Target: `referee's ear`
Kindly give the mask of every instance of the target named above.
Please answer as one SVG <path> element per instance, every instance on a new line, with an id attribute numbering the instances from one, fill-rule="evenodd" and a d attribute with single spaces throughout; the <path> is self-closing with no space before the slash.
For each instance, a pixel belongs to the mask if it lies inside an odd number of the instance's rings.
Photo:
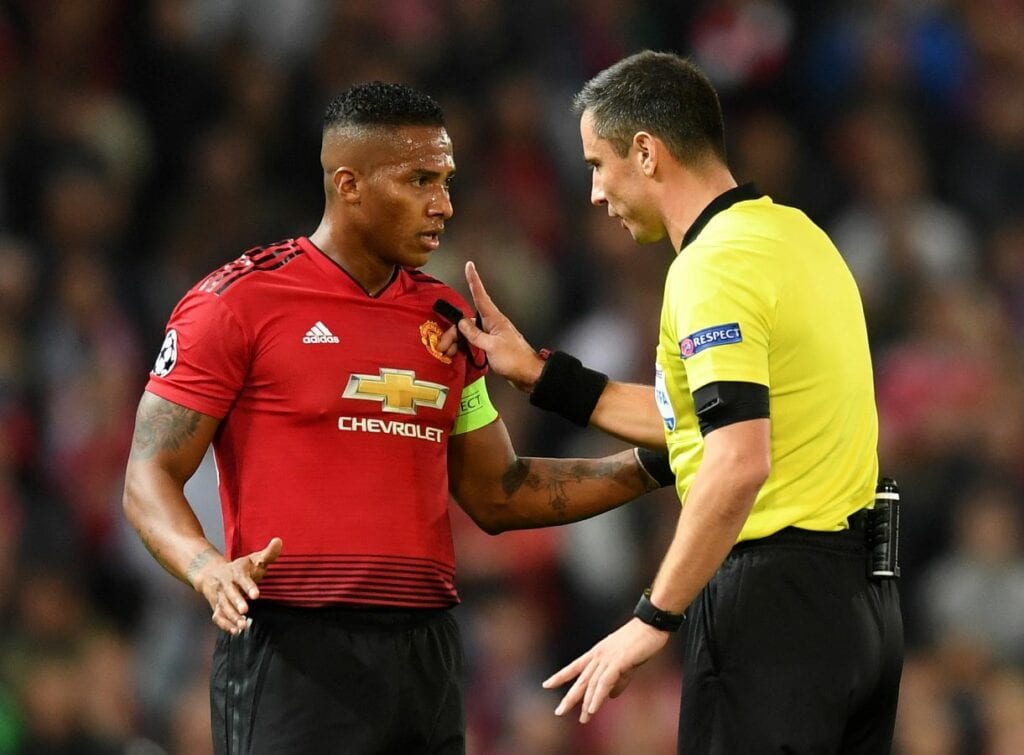
<path id="1" fill-rule="evenodd" d="M 655 174 L 661 150 L 663 145 L 651 134 L 645 131 L 638 131 L 633 138 L 633 146 L 636 151 L 639 168 L 644 175 L 649 178 Z"/>

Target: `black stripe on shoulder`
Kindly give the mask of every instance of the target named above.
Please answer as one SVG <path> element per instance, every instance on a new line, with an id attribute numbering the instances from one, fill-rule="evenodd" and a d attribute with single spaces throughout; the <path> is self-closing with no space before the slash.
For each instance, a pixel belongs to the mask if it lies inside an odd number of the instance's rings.
<path id="1" fill-rule="evenodd" d="M 258 271 L 269 271 L 279 269 L 304 252 L 293 238 L 272 244 L 255 247 L 247 251 L 235 260 L 226 264 L 206 277 L 197 287 L 199 291 L 221 295 L 232 285 L 243 277 Z"/>

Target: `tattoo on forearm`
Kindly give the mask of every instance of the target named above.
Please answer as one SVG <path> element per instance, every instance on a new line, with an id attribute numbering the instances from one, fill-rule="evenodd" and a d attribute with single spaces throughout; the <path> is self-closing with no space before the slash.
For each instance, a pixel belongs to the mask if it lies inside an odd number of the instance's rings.
<path id="1" fill-rule="evenodd" d="M 573 478 L 556 467 L 550 471 L 546 479 L 539 474 L 531 472 L 531 459 L 525 459 L 519 458 L 506 471 L 502 478 L 503 489 L 507 497 L 511 497 L 524 486 L 532 490 L 539 490 L 548 489 L 549 503 L 552 509 L 559 515 L 564 514 L 568 504 L 569 498 L 564 489 L 564 481 Z"/>
<path id="2" fill-rule="evenodd" d="M 209 561 L 209 560 L 219 553 L 212 546 L 196 555 L 186 569 L 186 579 L 190 585 L 194 585 L 195 578 L 202 569 Z"/>
<path id="3" fill-rule="evenodd" d="M 640 494 L 656 488 L 656 484 L 652 486 L 649 477 L 633 463 L 607 460 L 579 460 L 567 464 L 559 460 L 549 463 L 532 464 L 532 459 L 517 459 L 506 471 L 502 478 L 503 491 L 510 498 L 523 487 L 538 491 L 547 491 L 549 505 L 556 514 L 563 517 L 569 512 L 569 505 L 572 497 L 568 488 L 588 480 L 599 479 L 612 481 Z"/>
<path id="4" fill-rule="evenodd" d="M 144 405 L 139 409 L 132 443 L 131 458 L 136 459 L 150 458 L 160 451 L 173 451 L 179 449 L 186 440 L 194 434 L 199 425 L 200 416 L 197 412 L 169 402 L 161 401 Z"/>
<path id="5" fill-rule="evenodd" d="M 502 476 L 502 487 L 507 497 L 509 497 L 519 490 L 528 477 L 530 468 L 530 459 L 517 458 Z"/>

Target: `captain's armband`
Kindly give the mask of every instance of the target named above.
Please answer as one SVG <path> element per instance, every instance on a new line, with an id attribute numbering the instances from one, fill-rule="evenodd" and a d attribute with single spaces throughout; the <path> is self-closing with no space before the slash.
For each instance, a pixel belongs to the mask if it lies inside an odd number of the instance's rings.
<path id="1" fill-rule="evenodd" d="M 498 412 L 490 401 L 486 386 L 485 378 L 482 376 L 464 388 L 460 400 L 459 409 L 450 435 L 456 435 L 479 429 L 494 421 L 498 416 Z"/>

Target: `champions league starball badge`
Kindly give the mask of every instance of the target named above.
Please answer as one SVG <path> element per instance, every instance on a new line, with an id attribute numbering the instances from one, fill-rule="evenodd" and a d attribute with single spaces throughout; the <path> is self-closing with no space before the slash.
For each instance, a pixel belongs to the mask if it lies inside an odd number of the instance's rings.
<path id="1" fill-rule="evenodd" d="M 172 371 L 176 364 L 177 358 L 177 335 L 176 330 L 172 329 L 167 332 L 153 368 L 153 373 L 159 377 L 163 377 L 167 375 Z"/>

